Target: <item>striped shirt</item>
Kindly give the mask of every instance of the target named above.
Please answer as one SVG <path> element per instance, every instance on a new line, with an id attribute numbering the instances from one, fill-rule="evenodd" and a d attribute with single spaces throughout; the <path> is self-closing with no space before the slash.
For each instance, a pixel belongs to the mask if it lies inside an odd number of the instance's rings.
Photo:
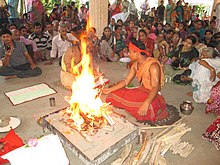
<path id="1" fill-rule="evenodd" d="M 16 41 L 13 40 L 14 49 L 12 51 L 9 61 L 9 67 L 17 66 L 25 64 L 28 62 L 25 55 L 23 54 L 28 51 L 27 50 L 22 42 Z M 6 50 L 4 45 L 2 44 L 0 44 L 0 59 L 2 59 L 5 55 Z"/>
<path id="2" fill-rule="evenodd" d="M 31 34 L 30 34 L 28 38 L 32 40 L 36 43 L 37 47 L 39 50 L 43 50 L 47 48 L 47 49 L 51 49 L 51 45 L 48 43 L 52 42 L 50 41 L 51 39 L 49 35 L 45 33 L 42 33 L 42 35 L 40 39 L 35 32 Z"/>

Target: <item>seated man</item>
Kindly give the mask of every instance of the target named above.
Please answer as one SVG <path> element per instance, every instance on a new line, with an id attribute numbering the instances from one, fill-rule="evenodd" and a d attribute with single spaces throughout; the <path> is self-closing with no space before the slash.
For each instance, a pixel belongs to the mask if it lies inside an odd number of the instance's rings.
<path id="1" fill-rule="evenodd" d="M 45 64 L 49 64 L 49 65 L 53 63 L 53 59 L 57 57 L 58 56 L 60 66 L 61 64 L 62 55 L 67 51 L 68 47 L 69 48 L 74 44 L 79 42 L 79 40 L 74 36 L 70 33 L 67 33 L 67 28 L 66 24 L 60 23 L 59 26 L 59 34 L 54 37 L 52 41 L 52 49 L 50 53 L 52 59 L 47 63 Z"/>
<path id="2" fill-rule="evenodd" d="M 73 45 L 63 54 L 61 64 L 61 71 L 60 76 L 61 82 L 64 87 L 68 89 L 71 89 L 72 87 L 72 83 L 75 81 L 76 77 L 77 76 L 81 74 L 82 68 L 81 62 L 82 58 L 82 56 L 79 46 L 80 48 L 79 43 L 77 43 Z M 92 59 L 92 57 L 90 54 L 90 59 L 92 62 L 91 61 L 90 66 L 93 70 L 93 73 L 95 77 L 95 81 L 98 81 L 99 79 L 99 78 L 103 77 L 103 74 L 99 72 L 99 68 L 96 65 Z"/>
<path id="3" fill-rule="evenodd" d="M 36 43 L 38 50 L 36 53 L 36 55 L 35 59 L 38 61 L 46 60 L 50 60 L 51 59 L 50 55 L 51 45 L 51 40 L 50 36 L 46 33 L 42 31 L 42 26 L 39 22 L 35 22 L 34 25 L 34 31 L 33 33 L 29 35 L 28 39 L 32 40 Z"/>
<path id="4" fill-rule="evenodd" d="M 149 54 L 146 50 L 145 44 L 140 43 L 140 41 L 135 41 L 130 42 L 129 45 L 130 54 L 128 55 L 133 63 L 130 71 L 127 77 L 120 82 L 116 85 L 112 87 L 104 89 L 102 94 L 108 94 L 106 101 L 111 102 L 113 106 L 124 109 L 133 115 L 137 120 L 142 121 L 149 121 L 154 122 L 162 116 L 168 116 L 164 99 L 160 92 L 161 90 L 161 86 L 163 83 L 164 78 L 162 68 L 159 63 L 155 58 L 150 57 L 146 56 Z M 132 81 L 135 76 L 136 76 L 141 85 L 139 87 L 131 89 L 124 88 Z"/>
<path id="5" fill-rule="evenodd" d="M 11 31 L 12 33 L 12 38 L 14 41 L 18 41 L 22 42 L 25 46 L 29 55 L 30 55 L 33 61 L 34 62 L 35 62 L 35 58 L 33 58 L 37 56 L 36 55 L 37 50 L 38 50 L 35 42 L 22 36 L 21 37 L 21 32 L 17 29 L 15 29 Z"/>
<path id="6" fill-rule="evenodd" d="M 75 80 L 75 77 L 77 74 L 78 69 L 81 67 L 81 62 L 80 64 L 81 58 L 81 53 L 79 47 L 80 46 L 72 46 L 64 53 L 62 57 L 61 68 L 62 68 L 61 71 L 60 76 L 62 85 L 68 89 L 71 89 L 73 81 Z M 71 65 L 74 64 L 74 66 Z"/>
<path id="7" fill-rule="evenodd" d="M 5 79 L 18 77 L 21 78 L 34 77 L 40 75 L 42 72 L 40 68 L 36 67 L 26 49 L 23 43 L 17 41 L 13 41 L 11 32 L 7 29 L 3 29 L 1 35 L 2 44 L 0 46 L 0 58 L 3 64 L 4 65 L 0 67 L 0 76 L 5 76 Z"/>

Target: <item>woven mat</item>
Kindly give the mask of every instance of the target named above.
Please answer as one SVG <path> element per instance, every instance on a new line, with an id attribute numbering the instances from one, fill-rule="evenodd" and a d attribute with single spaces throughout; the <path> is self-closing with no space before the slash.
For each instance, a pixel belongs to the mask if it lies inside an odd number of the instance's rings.
<path id="1" fill-rule="evenodd" d="M 28 87 L 13 91 L 5 93 L 6 97 L 8 97 L 12 104 L 14 105 L 18 105 L 32 100 L 47 96 L 53 94 L 58 93 L 48 85 L 44 83 L 40 84 L 39 84 L 32 86 Z"/>
<path id="2" fill-rule="evenodd" d="M 137 121 L 133 116 L 132 117 L 129 113 L 122 109 L 117 108 L 113 109 L 114 112 L 121 115 L 125 116 L 126 119 L 130 122 L 137 126 L 156 126 L 171 125 L 173 124 L 181 118 L 181 115 L 180 117 L 179 112 L 177 108 L 172 105 L 166 104 L 167 108 L 168 116 L 162 119 L 158 120 L 155 122 L 154 123 L 150 121 L 141 121 L 143 122 Z"/>

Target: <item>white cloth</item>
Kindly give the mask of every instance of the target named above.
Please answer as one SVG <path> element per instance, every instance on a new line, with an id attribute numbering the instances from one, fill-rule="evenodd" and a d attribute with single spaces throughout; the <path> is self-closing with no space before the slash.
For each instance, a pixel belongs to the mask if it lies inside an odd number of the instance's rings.
<path id="1" fill-rule="evenodd" d="M 72 46 L 72 43 L 69 42 L 65 40 L 64 42 L 61 38 L 61 35 L 59 34 L 55 36 L 52 41 L 52 49 L 50 55 L 53 59 L 54 58 L 58 55 L 58 58 L 62 57 L 63 53 L 65 53 L 66 52 L 68 48 Z M 67 33 L 67 36 L 69 40 L 78 41 L 79 41 L 76 37 L 69 33 Z"/>
<path id="2" fill-rule="evenodd" d="M 210 70 L 199 64 L 199 61 L 197 61 L 190 64 L 189 69 L 193 70 L 190 76 L 193 80 L 192 84 L 193 90 L 193 100 L 194 98 L 195 102 L 202 103 L 206 103 L 210 97 L 212 88 L 219 80 L 218 76 L 217 78 L 216 76 L 216 80 L 212 82 L 209 78 L 210 78 Z M 220 72 L 220 58 L 217 57 L 213 59 L 201 59 L 205 61 L 216 70 L 216 74 Z"/>
<path id="3" fill-rule="evenodd" d="M 58 136 L 56 135 L 51 135 L 53 134 L 45 136 L 44 137 L 38 140 L 38 143 L 36 147 L 27 147 L 23 146 L 10 152 L 5 155 L 2 156 L 2 158 L 7 159 L 10 161 L 11 165 L 68 165 L 69 161 L 63 148 Z"/>
<path id="4" fill-rule="evenodd" d="M 120 19 L 124 22 L 126 21 L 129 15 L 129 12 L 124 12 L 126 13 L 123 12 L 116 14 L 111 17 L 114 18 L 117 23 L 117 20 Z"/>

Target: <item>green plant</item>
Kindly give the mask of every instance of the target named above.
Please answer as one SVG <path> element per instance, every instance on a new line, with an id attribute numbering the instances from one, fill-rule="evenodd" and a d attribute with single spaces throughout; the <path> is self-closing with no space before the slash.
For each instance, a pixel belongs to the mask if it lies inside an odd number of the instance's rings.
<path id="1" fill-rule="evenodd" d="M 202 5 L 196 5 L 196 13 L 199 14 L 200 18 L 201 17 L 203 16 L 205 9 L 206 11 L 206 6 Z"/>

